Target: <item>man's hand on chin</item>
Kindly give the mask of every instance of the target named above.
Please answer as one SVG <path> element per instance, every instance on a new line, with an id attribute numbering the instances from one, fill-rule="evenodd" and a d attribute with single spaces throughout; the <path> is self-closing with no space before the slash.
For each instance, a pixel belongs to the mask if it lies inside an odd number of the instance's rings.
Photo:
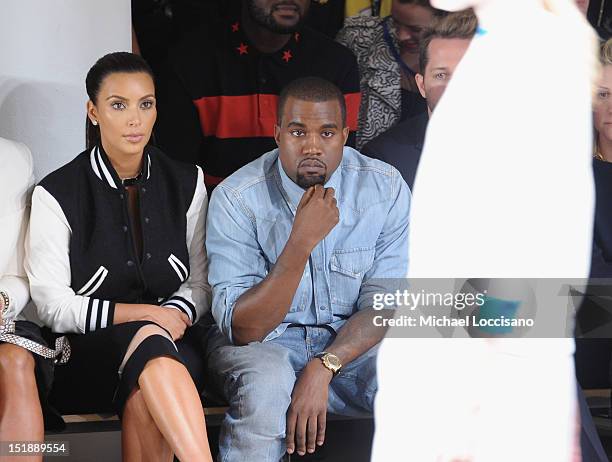
<path id="1" fill-rule="evenodd" d="M 316 447 L 323 445 L 325 437 L 327 408 L 328 402 L 328 386 L 333 377 L 333 373 L 325 367 L 320 359 L 316 358 L 308 363 L 301 373 L 294 387 L 292 395 L 292 401 L 287 414 L 286 437 L 287 453 L 292 454 L 296 452 L 300 455 L 314 452 Z"/>

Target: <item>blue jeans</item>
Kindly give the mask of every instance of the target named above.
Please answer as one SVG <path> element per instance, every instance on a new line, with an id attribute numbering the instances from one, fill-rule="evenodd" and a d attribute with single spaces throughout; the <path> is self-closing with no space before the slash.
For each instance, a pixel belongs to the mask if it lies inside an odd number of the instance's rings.
<path id="1" fill-rule="evenodd" d="M 254 342 L 245 346 L 232 346 L 214 325 L 209 335 L 207 352 L 210 377 L 223 393 L 230 406 L 222 424 L 219 441 L 219 462 L 243 461 L 278 462 L 286 451 L 285 440 L 286 416 L 295 382 L 304 366 L 317 354 L 333 342 L 335 334 L 330 328 L 315 326 L 290 327 L 280 337 L 264 342 Z M 375 393 L 377 389 L 376 374 L 376 346 L 351 363 L 345 365 L 329 386 L 328 412 L 349 416 L 366 416 L 372 414 Z"/>

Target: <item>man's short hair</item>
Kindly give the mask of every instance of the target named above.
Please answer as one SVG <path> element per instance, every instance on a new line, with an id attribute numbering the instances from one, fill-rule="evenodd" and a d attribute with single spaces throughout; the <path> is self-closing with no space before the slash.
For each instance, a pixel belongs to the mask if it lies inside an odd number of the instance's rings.
<path id="1" fill-rule="evenodd" d="M 477 19 L 472 10 L 468 9 L 463 11 L 452 13 L 435 20 L 432 26 L 425 31 L 420 41 L 419 60 L 420 73 L 424 75 L 429 58 L 428 51 L 429 44 L 435 39 L 471 39 L 475 34 L 477 27 Z"/>
<path id="2" fill-rule="evenodd" d="M 612 65 L 612 38 L 602 43 L 600 51 L 600 58 L 601 64 L 605 66 L 608 65 Z"/>
<path id="3" fill-rule="evenodd" d="M 294 80 L 283 88 L 278 99 L 277 114 L 277 125 L 281 125 L 285 105 L 288 98 L 291 97 L 298 100 L 312 102 L 323 102 L 335 100 L 340 105 L 343 127 L 346 126 L 346 102 L 343 94 L 337 86 L 330 81 L 317 77 L 305 77 Z"/>
<path id="4" fill-rule="evenodd" d="M 438 16 L 446 14 L 445 10 L 440 10 L 435 8 L 431 5 L 430 0 L 398 0 L 399 5 L 400 4 L 411 4 L 419 6 L 428 8 L 432 10 L 433 10 L 434 15 Z"/>

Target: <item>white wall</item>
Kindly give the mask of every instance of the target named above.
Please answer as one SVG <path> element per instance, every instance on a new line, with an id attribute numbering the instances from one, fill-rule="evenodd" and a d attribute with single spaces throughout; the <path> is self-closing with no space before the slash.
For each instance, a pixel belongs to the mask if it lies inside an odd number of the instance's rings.
<path id="1" fill-rule="evenodd" d="M 98 58 L 111 51 L 131 51 L 131 27 L 130 0 L 1 0 L 0 33 L 0 136 L 26 143 L 33 153 L 37 180 L 73 158 L 85 148 L 85 106 L 87 99 L 85 88 L 85 77 L 88 70 Z"/>

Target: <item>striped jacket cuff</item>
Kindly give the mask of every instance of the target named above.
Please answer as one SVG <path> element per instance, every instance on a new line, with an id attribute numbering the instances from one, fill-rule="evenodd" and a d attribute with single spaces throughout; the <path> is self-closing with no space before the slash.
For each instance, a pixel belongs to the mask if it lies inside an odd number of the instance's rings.
<path id="1" fill-rule="evenodd" d="M 188 316 L 192 323 L 196 321 L 197 315 L 194 304 L 188 300 L 178 295 L 174 295 L 164 302 L 161 306 L 166 307 L 170 307 L 178 309 L 183 312 Z"/>
<path id="2" fill-rule="evenodd" d="M 87 312 L 84 329 L 85 334 L 93 331 L 111 326 L 113 323 L 115 307 L 115 302 L 104 300 L 89 298 L 87 306 Z"/>

